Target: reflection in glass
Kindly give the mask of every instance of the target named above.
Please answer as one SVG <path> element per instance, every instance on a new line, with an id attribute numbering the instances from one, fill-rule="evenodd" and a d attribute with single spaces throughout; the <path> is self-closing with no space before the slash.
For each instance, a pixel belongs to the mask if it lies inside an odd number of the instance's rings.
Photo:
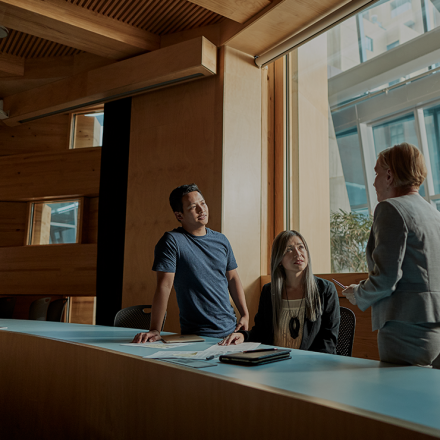
<path id="1" fill-rule="evenodd" d="M 29 243 L 33 245 L 77 243 L 77 231 L 79 204 L 79 200 L 71 200 L 62 202 L 50 203 L 36 203 L 32 204 L 32 228 L 30 234 Z"/>
<path id="2" fill-rule="evenodd" d="M 347 70 L 386 52 L 386 51 L 403 44 L 439 26 L 440 22 L 440 10 L 435 6 L 438 2 L 429 0 L 380 0 L 360 13 L 357 18 L 353 17 L 332 28 L 328 33 L 331 60 L 329 64 L 336 68 L 333 74 Z M 331 46 L 340 45 L 339 49 Z"/>
<path id="3" fill-rule="evenodd" d="M 416 131 L 414 115 L 412 113 L 405 116 L 373 127 L 373 132 L 375 148 L 377 156 L 382 151 L 395 145 L 405 142 L 412 144 L 418 147 L 418 141 Z"/>
<path id="4" fill-rule="evenodd" d="M 410 114 L 386 123 L 373 127 L 373 132 L 375 148 L 377 156 L 382 151 L 395 145 L 406 142 L 416 146 L 418 149 L 418 140 L 416 131 L 414 113 Z M 426 197 L 425 186 L 423 183 L 419 190 L 421 197 Z"/>
<path id="5" fill-rule="evenodd" d="M 440 106 L 436 106 L 436 107 L 428 109 L 424 111 L 424 117 L 426 129 L 428 144 L 431 167 L 433 181 L 434 183 L 434 194 L 440 194 L 440 144 L 439 146 L 440 138 L 440 133 L 439 129 L 440 121 Z"/>
<path id="6" fill-rule="evenodd" d="M 367 202 L 367 197 L 365 185 L 365 181 L 360 148 L 358 134 L 356 128 L 350 130 L 336 135 L 346 186 L 351 207 L 366 204 Z"/>

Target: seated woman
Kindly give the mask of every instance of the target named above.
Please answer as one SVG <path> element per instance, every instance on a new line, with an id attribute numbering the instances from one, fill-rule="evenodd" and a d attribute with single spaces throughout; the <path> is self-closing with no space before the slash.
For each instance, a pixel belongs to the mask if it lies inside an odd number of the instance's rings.
<path id="1" fill-rule="evenodd" d="M 250 341 L 290 348 L 335 354 L 340 320 L 340 313 L 338 296 L 334 285 L 329 281 L 315 277 L 312 272 L 309 249 L 305 240 L 297 231 L 284 231 L 277 236 L 273 242 L 271 258 L 271 282 L 264 286 L 261 293 L 258 312 L 255 318 L 255 324 L 251 331 L 241 331 L 230 335 L 222 341 L 220 345 L 238 344 Z"/>

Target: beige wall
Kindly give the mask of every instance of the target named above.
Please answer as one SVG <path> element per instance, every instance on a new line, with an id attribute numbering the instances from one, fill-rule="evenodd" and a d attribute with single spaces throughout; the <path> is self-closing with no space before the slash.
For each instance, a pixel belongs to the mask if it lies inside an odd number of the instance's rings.
<path id="1" fill-rule="evenodd" d="M 179 226 L 169 206 L 168 199 L 170 192 L 179 185 L 195 182 L 199 185 L 210 208 L 209 228 L 225 233 L 230 240 L 240 267 L 239 271 L 250 303 L 254 296 L 259 294 L 260 242 L 261 132 L 260 92 L 261 78 L 259 70 L 253 65 L 252 58 L 234 50 L 226 48 L 219 53 L 219 74 L 215 77 L 196 81 L 133 98 L 128 189 L 123 299 L 123 307 L 141 303 L 150 304 L 154 295 L 156 276 L 152 269 L 154 247 L 164 232 Z M 169 331 L 179 331 L 177 302 L 173 291 L 168 307 L 168 315 L 165 329 Z"/>
<path id="2" fill-rule="evenodd" d="M 261 248 L 260 244 L 261 162 L 261 72 L 255 65 L 252 57 L 234 49 L 226 47 L 224 62 L 223 148 L 222 231 L 230 240 L 238 265 L 238 270 L 246 293 L 246 297 L 252 320 L 257 310 L 259 297 L 260 257 Z"/>
<path id="3" fill-rule="evenodd" d="M 291 183 L 290 212 L 291 228 L 300 231 L 307 241 L 312 255 L 314 273 L 326 273 L 331 271 L 330 256 L 330 241 L 329 158 L 328 111 L 327 62 L 327 50 L 326 35 L 324 34 L 308 43 L 291 53 L 290 58 L 290 118 L 291 124 L 290 141 L 292 154 L 290 163 L 291 171 Z"/>

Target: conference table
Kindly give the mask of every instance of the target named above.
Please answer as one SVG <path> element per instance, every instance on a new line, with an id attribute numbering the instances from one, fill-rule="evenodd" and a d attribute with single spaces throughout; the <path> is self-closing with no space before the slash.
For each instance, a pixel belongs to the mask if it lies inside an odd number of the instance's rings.
<path id="1" fill-rule="evenodd" d="M 152 348 L 125 346 L 139 330 L 122 328 L 36 321 L 0 320 L 0 344 L 0 388 L 0 432 L 3 439 L 132 439 L 141 438 L 164 439 L 269 439 L 288 438 L 313 439 L 419 439 L 440 438 L 440 370 L 418 367 L 399 366 L 370 360 L 295 350 L 289 360 L 252 367 L 224 364 L 215 359 L 213 367 L 197 369 L 143 357 L 158 351 Z M 181 347 L 183 351 L 201 351 L 217 343 L 218 339 L 206 337 L 204 342 Z"/>

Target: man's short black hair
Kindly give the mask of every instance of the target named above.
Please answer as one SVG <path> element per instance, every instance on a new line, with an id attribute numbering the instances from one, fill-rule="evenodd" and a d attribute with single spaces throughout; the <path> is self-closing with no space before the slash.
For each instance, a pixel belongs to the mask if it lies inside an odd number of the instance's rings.
<path id="1" fill-rule="evenodd" d="M 182 199 L 183 196 L 192 192 L 197 191 L 203 196 L 197 185 L 193 183 L 193 184 L 179 186 L 172 191 L 170 195 L 169 200 L 173 212 L 183 212 L 183 208 Z"/>

